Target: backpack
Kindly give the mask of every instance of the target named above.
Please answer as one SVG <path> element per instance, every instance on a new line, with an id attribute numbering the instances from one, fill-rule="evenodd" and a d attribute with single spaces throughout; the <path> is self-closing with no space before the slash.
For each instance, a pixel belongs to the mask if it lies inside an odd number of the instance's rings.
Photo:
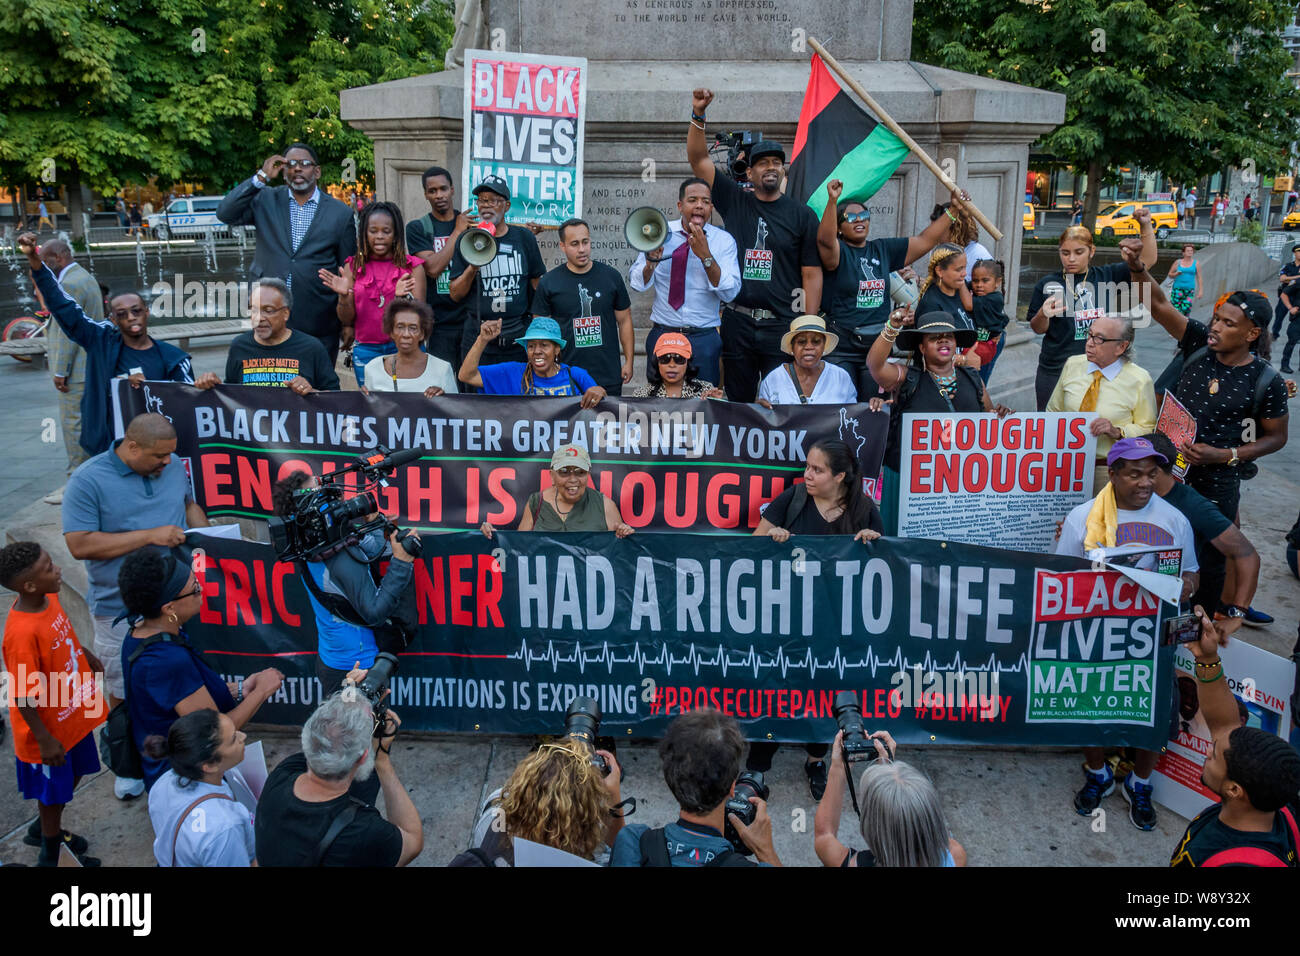
<path id="1" fill-rule="evenodd" d="M 1289 863 L 1269 850 L 1252 846 L 1244 846 L 1226 849 L 1212 855 L 1201 864 L 1202 867 L 1216 867 L 1232 865 L 1244 865 L 1260 867 L 1288 867 Z M 1300 850 L 1300 832 L 1295 819 L 1288 808 L 1284 806 L 1280 810 L 1290 837 L 1293 851 Z"/>
<path id="2" fill-rule="evenodd" d="M 142 758 L 134 740 L 128 701 L 124 699 L 112 708 L 100 733 L 99 748 L 101 758 L 104 764 L 115 776 L 138 780 L 143 777 Z M 157 643 L 171 640 L 172 634 L 159 633 L 143 640 L 142 644 L 128 657 L 124 671 L 124 681 L 129 691 L 130 667 L 148 648 Z"/>
<path id="3" fill-rule="evenodd" d="M 639 866 L 660 868 L 671 867 L 671 855 L 669 851 L 665 827 L 645 830 L 639 840 L 641 855 Z M 707 862 L 705 867 L 752 867 L 758 864 L 731 850 L 727 850 Z"/>
<path id="4" fill-rule="evenodd" d="M 1202 347 L 1184 358 L 1181 354 L 1174 357 L 1155 382 L 1155 392 L 1159 395 L 1165 392 L 1172 392 L 1176 395 L 1176 387 L 1187 368 L 1207 358 L 1209 354 L 1209 347 Z M 1260 408 L 1268 388 L 1278 374 L 1274 368 L 1266 364 L 1264 370 L 1258 378 L 1252 399 L 1251 417 L 1258 421 Z"/>

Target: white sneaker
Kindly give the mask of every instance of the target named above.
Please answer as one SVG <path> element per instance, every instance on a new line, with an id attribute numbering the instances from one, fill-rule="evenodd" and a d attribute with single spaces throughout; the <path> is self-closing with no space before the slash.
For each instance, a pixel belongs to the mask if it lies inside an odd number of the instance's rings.
<path id="1" fill-rule="evenodd" d="M 145 785 L 143 779 L 133 778 L 115 777 L 114 792 L 117 799 L 122 800 L 129 800 L 145 794 Z"/>
<path id="2" fill-rule="evenodd" d="M 59 505 L 62 503 L 64 492 L 64 488 L 61 487 L 43 498 L 44 502 L 51 505 Z"/>

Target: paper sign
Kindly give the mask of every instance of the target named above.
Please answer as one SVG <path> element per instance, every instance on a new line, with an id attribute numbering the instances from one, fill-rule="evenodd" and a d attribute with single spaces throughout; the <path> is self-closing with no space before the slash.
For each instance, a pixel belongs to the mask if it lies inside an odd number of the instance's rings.
<path id="1" fill-rule="evenodd" d="M 515 867 L 596 867 L 596 863 L 563 851 L 513 836 Z"/>
<path id="2" fill-rule="evenodd" d="M 1195 442 L 1197 427 L 1196 420 L 1171 392 L 1165 391 L 1155 430 L 1170 439 L 1176 448 Z M 1175 478 L 1184 481 L 1190 464 L 1180 450 L 1172 466 L 1172 472 Z"/>

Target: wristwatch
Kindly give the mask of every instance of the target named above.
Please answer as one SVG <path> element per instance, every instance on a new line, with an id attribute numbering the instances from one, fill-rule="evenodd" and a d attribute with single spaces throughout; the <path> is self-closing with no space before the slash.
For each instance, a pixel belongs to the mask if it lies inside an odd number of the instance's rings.
<path id="1" fill-rule="evenodd" d="M 1226 605 L 1224 611 L 1227 618 L 1243 619 L 1246 615 L 1246 609 L 1236 605 Z"/>
<path id="2" fill-rule="evenodd" d="M 255 178 L 264 183 L 268 183 L 269 179 L 264 170 L 259 168 L 254 174 L 254 178 Z"/>
<path id="3" fill-rule="evenodd" d="M 714 258 L 710 256 L 703 259 L 702 262 L 703 266 L 707 269 L 713 266 L 714 262 L 715 262 Z"/>
<path id="4" fill-rule="evenodd" d="M 1225 463 L 1229 466 L 1238 466 L 1241 460 L 1238 456 L 1237 448 L 1231 448 L 1231 458 Z"/>

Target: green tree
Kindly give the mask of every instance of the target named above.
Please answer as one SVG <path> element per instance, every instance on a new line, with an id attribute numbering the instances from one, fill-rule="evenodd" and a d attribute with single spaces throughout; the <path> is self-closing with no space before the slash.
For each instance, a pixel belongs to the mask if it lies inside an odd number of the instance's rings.
<path id="1" fill-rule="evenodd" d="M 1041 140 L 1038 146 L 1088 174 L 1084 223 L 1094 225 L 1100 189 L 1108 170 L 1128 163 L 1161 170 L 1178 181 L 1192 181 L 1229 165 L 1252 167 L 1263 176 L 1288 168 L 1292 143 L 1300 138 L 1300 92 L 1285 74 L 1293 62 L 1282 46 L 1280 32 L 1294 17 L 1294 0 L 1218 0 L 1153 2 L 1123 0 L 951 0 L 943 4 L 917 4 L 914 34 L 915 54 L 923 62 L 1061 93 L 1066 95 L 1066 122 Z"/>
<path id="2" fill-rule="evenodd" d="M 373 170 L 373 150 L 368 138 L 338 119 L 340 90 L 439 70 L 454 29 L 449 0 L 355 0 L 319 4 L 299 0 L 0 0 L 0 182 L 16 186 L 44 179 L 51 170 L 75 202 L 80 182 L 109 194 L 128 181 L 143 182 L 154 176 L 163 188 L 180 179 L 223 190 L 251 173 L 269 155 L 297 139 L 311 144 L 321 157 L 326 181 Z"/>

